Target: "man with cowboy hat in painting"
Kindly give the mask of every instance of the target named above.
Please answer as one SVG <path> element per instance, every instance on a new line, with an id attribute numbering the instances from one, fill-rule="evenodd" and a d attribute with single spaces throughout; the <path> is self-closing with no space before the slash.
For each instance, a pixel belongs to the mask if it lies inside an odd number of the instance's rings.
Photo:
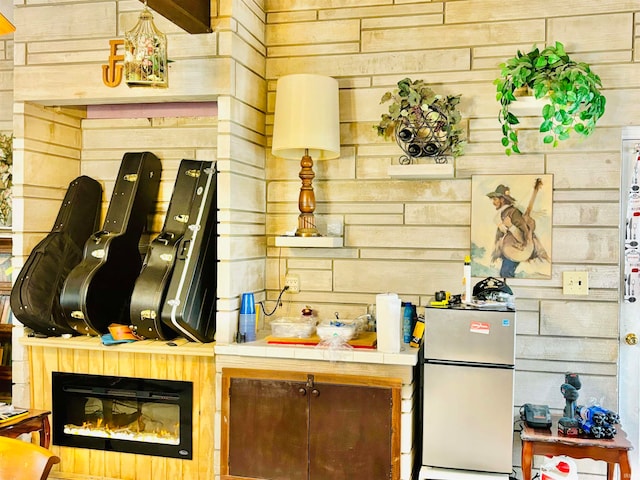
<path id="1" fill-rule="evenodd" d="M 497 228 L 496 232 L 494 250 L 491 256 L 491 263 L 501 258 L 500 277 L 515 278 L 515 272 L 520 262 L 538 258 L 549 261 L 549 257 L 534 233 L 535 223 L 528 213 L 524 214 L 514 206 L 516 199 L 512 197 L 508 186 L 501 184 L 494 191 L 486 194 L 491 200 L 497 212 L 496 219 Z M 538 180 L 534 188 L 538 189 L 541 184 Z"/>

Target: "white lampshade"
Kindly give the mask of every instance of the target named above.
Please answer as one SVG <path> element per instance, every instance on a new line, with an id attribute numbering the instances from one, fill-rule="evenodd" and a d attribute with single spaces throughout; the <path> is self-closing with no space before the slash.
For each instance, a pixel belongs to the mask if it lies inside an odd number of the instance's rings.
<path id="1" fill-rule="evenodd" d="M 274 124 L 272 146 L 272 153 L 276 156 L 289 159 L 300 159 L 308 149 L 308 155 L 316 160 L 337 158 L 340 154 L 340 135 L 338 82 L 335 78 L 313 74 L 294 74 L 281 77 L 277 82 Z"/>

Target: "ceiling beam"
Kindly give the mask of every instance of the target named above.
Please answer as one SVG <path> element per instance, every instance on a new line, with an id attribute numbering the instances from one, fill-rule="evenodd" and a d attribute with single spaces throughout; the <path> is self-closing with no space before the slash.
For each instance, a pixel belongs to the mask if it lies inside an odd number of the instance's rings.
<path id="1" fill-rule="evenodd" d="M 175 24 L 182 28 L 187 32 L 192 34 L 207 33 L 212 32 L 210 14 L 211 7 L 210 0 L 145 0 L 139 0 L 143 3 L 146 3 L 149 7 Z"/>

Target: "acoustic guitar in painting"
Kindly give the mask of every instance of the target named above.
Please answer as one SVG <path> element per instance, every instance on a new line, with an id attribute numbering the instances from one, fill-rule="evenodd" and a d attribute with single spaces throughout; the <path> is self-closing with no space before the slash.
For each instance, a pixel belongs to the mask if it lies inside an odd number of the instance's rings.
<path id="1" fill-rule="evenodd" d="M 143 264 L 138 244 L 147 224 L 147 218 L 153 211 L 157 197 L 161 173 L 161 161 L 151 152 L 125 153 L 120 167 L 102 229 L 89 237 L 84 246 L 83 259 L 69 274 L 62 289 L 60 301 L 63 313 L 70 327 L 80 334 L 97 335 L 108 333 L 108 324 L 115 323 L 129 324 L 129 304 L 135 281 Z"/>
<path id="2" fill-rule="evenodd" d="M 523 262 L 529 260 L 533 255 L 535 247 L 534 239 L 535 221 L 531 216 L 531 212 L 538 192 L 542 186 L 542 180 L 537 178 L 534 185 L 532 194 L 528 205 L 522 216 L 526 226 L 524 233 L 524 241 L 518 240 L 512 233 L 508 232 L 502 239 L 502 252 L 505 257 L 514 262 Z"/>

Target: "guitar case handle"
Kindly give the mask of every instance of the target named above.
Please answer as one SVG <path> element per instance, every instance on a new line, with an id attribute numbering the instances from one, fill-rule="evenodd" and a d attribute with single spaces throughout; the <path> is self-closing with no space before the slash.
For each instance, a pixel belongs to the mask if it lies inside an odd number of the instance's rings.
<path id="1" fill-rule="evenodd" d="M 185 239 L 180 242 L 180 246 L 179 246 L 177 258 L 178 260 L 182 260 L 186 259 L 189 248 L 191 241 L 190 239 Z"/>

